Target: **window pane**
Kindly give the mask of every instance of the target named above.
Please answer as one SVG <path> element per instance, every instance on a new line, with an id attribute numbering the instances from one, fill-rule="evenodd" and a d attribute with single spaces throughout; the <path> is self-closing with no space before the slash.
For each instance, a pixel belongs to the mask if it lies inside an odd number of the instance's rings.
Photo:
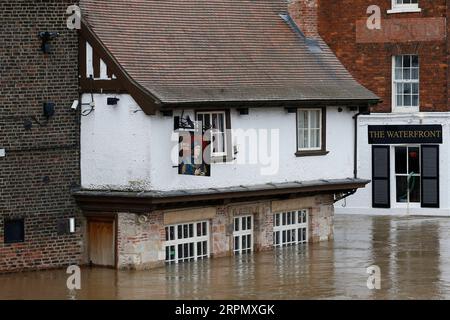
<path id="1" fill-rule="evenodd" d="M 405 68 L 404 70 L 403 68 L 403 79 L 406 80 L 410 80 L 411 78 L 411 70 L 409 68 Z"/>
<path id="2" fill-rule="evenodd" d="M 408 149 L 409 169 L 409 173 L 419 174 L 420 172 L 420 163 L 419 148 L 417 147 L 412 147 Z"/>
<path id="3" fill-rule="evenodd" d="M 400 68 L 395 68 L 395 80 L 402 80 L 403 78 L 403 70 Z"/>
<path id="4" fill-rule="evenodd" d="M 299 121 L 299 128 L 304 129 L 308 127 L 308 115 L 307 111 L 299 111 L 298 117 Z"/>
<path id="5" fill-rule="evenodd" d="M 407 172 L 407 148 L 405 147 L 396 147 L 395 150 L 395 172 L 398 174 L 406 174 Z"/>
<path id="6" fill-rule="evenodd" d="M 412 69 L 411 70 L 411 79 L 414 80 L 419 80 L 419 70 L 418 68 L 414 68 Z"/>
<path id="7" fill-rule="evenodd" d="M 412 92 L 412 84 L 410 83 L 404 83 L 403 88 L 403 93 L 406 94 L 411 94 Z"/>
<path id="8" fill-rule="evenodd" d="M 402 56 L 396 56 L 395 59 L 395 67 L 398 68 L 402 68 L 403 63 L 402 62 Z"/>
<path id="9" fill-rule="evenodd" d="M 396 179 L 396 194 L 397 202 L 407 202 L 408 197 L 407 192 L 407 176 L 397 176 Z"/>
<path id="10" fill-rule="evenodd" d="M 320 128 L 320 111 L 316 110 L 312 110 L 314 111 L 310 111 L 311 118 L 310 123 L 310 128 Z"/>
<path id="11" fill-rule="evenodd" d="M 412 98 L 412 106 L 418 107 L 419 105 L 419 96 L 417 95 L 413 95 Z"/>
<path id="12" fill-rule="evenodd" d="M 406 55 L 404 56 L 403 57 L 403 68 L 407 68 L 411 67 L 411 56 L 407 55 Z"/>
<path id="13" fill-rule="evenodd" d="M 417 68 L 419 67 L 419 57 L 417 55 L 413 55 L 412 58 L 412 67 Z M 418 1 L 414 2 L 417 3 L 417 2 Z"/>
<path id="14" fill-rule="evenodd" d="M 320 148 L 321 139 L 320 134 L 320 129 L 313 129 L 311 133 L 311 148 Z"/>
<path id="15" fill-rule="evenodd" d="M 411 95 L 407 94 L 409 95 L 405 95 L 404 98 L 404 106 L 407 107 L 411 106 L 412 104 L 412 99 Z"/>
<path id="16" fill-rule="evenodd" d="M 404 96 L 400 95 L 395 96 L 397 97 L 396 105 L 399 106 L 403 106 L 403 97 Z"/>
<path id="17" fill-rule="evenodd" d="M 409 192 L 410 202 L 420 202 L 420 177 L 415 175 L 409 177 Z"/>

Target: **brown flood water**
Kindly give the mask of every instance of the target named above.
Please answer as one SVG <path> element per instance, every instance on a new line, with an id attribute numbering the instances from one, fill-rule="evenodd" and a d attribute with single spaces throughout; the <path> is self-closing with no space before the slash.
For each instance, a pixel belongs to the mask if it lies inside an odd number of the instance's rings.
<path id="1" fill-rule="evenodd" d="M 0 275 L 0 299 L 229 299 L 450 299 L 450 218 L 394 217 L 336 216 L 335 241 L 288 248 L 241 257 L 220 258 L 171 266 L 149 271 L 117 271 L 106 269 L 82 269 L 82 290 L 71 294 L 66 287 L 67 276 L 63 270 Z M 377 264 L 381 269 L 381 290 L 369 290 L 366 284 L 368 276 L 366 267 Z"/>

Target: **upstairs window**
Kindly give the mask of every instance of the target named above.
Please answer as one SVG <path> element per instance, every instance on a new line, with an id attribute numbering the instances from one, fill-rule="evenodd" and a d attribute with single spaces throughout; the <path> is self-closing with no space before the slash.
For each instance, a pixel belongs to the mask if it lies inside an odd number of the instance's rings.
<path id="1" fill-rule="evenodd" d="M 222 158 L 225 160 L 228 154 L 228 150 L 230 142 L 229 132 L 227 132 L 227 129 L 230 128 L 229 119 L 227 112 L 223 111 L 211 111 L 205 112 L 197 112 L 197 121 L 201 121 L 203 126 L 203 131 L 210 130 L 211 136 L 211 147 L 210 145 L 211 153 L 211 158 L 216 160 Z"/>
<path id="2" fill-rule="evenodd" d="M 393 57 L 393 111 L 399 111 L 414 112 L 419 111 L 419 57 L 416 55 L 401 55 Z"/>
<path id="3" fill-rule="evenodd" d="M 316 108 L 312 109 L 297 109 L 297 149 L 296 156 L 305 156 L 324 155 L 328 152 L 325 151 L 325 129 L 326 117 L 325 108 Z"/>
<path id="4" fill-rule="evenodd" d="M 387 11 L 389 12 L 387 13 L 392 13 L 411 12 L 420 12 L 421 10 L 419 7 L 418 0 L 392 0 L 392 9 Z"/>

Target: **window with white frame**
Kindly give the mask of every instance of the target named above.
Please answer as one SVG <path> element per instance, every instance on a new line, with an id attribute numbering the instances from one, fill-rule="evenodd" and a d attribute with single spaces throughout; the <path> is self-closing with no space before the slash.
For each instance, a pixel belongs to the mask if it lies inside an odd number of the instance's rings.
<path id="1" fill-rule="evenodd" d="M 298 143 L 298 151 L 313 151 L 322 149 L 322 109 L 298 109 L 297 120 L 297 125 L 298 133 L 297 137 Z"/>
<path id="2" fill-rule="evenodd" d="M 226 156 L 227 152 L 226 113 L 225 111 L 213 111 L 211 112 L 197 112 L 197 121 L 201 121 L 203 126 L 204 131 L 210 130 L 211 134 L 211 157 L 219 157 Z"/>
<path id="3" fill-rule="evenodd" d="M 246 253 L 253 252 L 253 216 L 240 216 L 234 218 L 234 228 L 233 232 L 234 244 L 234 252 L 236 255 Z"/>
<path id="4" fill-rule="evenodd" d="M 173 225 L 165 227 L 166 237 L 165 247 L 166 251 L 166 263 L 177 263 L 187 261 L 192 261 L 209 257 L 209 221 L 203 221 L 199 222 Z"/>
<path id="5" fill-rule="evenodd" d="M 419 59 L 418 55 L 400 55 L 393 57 L 393 109 L 400 111 L 419 111 Z"/>
<path id="6" fill-rule="evenodd" d="M 420 12 L 421 10 L 419 6 L 418 0 L 392 0 L 392 9 L 387 11 L 389 12 L 387 13 L 406 12 Z"/>
<path id="7" fill-rule="evenodd" d="M 308 210 L 299 210 L 297 211 L 291 211 L 279 213 L 274 214 L 274 221 L 273 236 L 274 246 L 279 247 L 299 244 L 308 242 Z"/>

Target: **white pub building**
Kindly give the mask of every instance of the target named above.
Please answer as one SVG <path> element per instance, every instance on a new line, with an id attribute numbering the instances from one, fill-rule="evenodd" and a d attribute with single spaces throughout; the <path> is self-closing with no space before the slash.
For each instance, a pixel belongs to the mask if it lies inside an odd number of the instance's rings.
<path id="1" fill-rule="evenodd" d="M 377 97 L 354 80 L 317 34 L 317 26 L 303 24 L 297 12 L 307 1 L 293 1 L 289 8 L 284 0 L 251 1 L 245 0 L 180 1 L 176 0 L 155 1 L 81 0 L 83 23 L 80 33 L 81 155 L 82 187 L 73 193 L 87 220 L 87 246 L 86 261 L 95 265 L 140 269 L 171 263 L 271 249 L 278 246 L 299 245 L 333 238 L 334 203 L 362 188 L 369 182 L 354 175 L 356 147 L 355 127 L 356 119 L 379 101 Z M 385 156 L 381 148 L 378 157 Z"/>

